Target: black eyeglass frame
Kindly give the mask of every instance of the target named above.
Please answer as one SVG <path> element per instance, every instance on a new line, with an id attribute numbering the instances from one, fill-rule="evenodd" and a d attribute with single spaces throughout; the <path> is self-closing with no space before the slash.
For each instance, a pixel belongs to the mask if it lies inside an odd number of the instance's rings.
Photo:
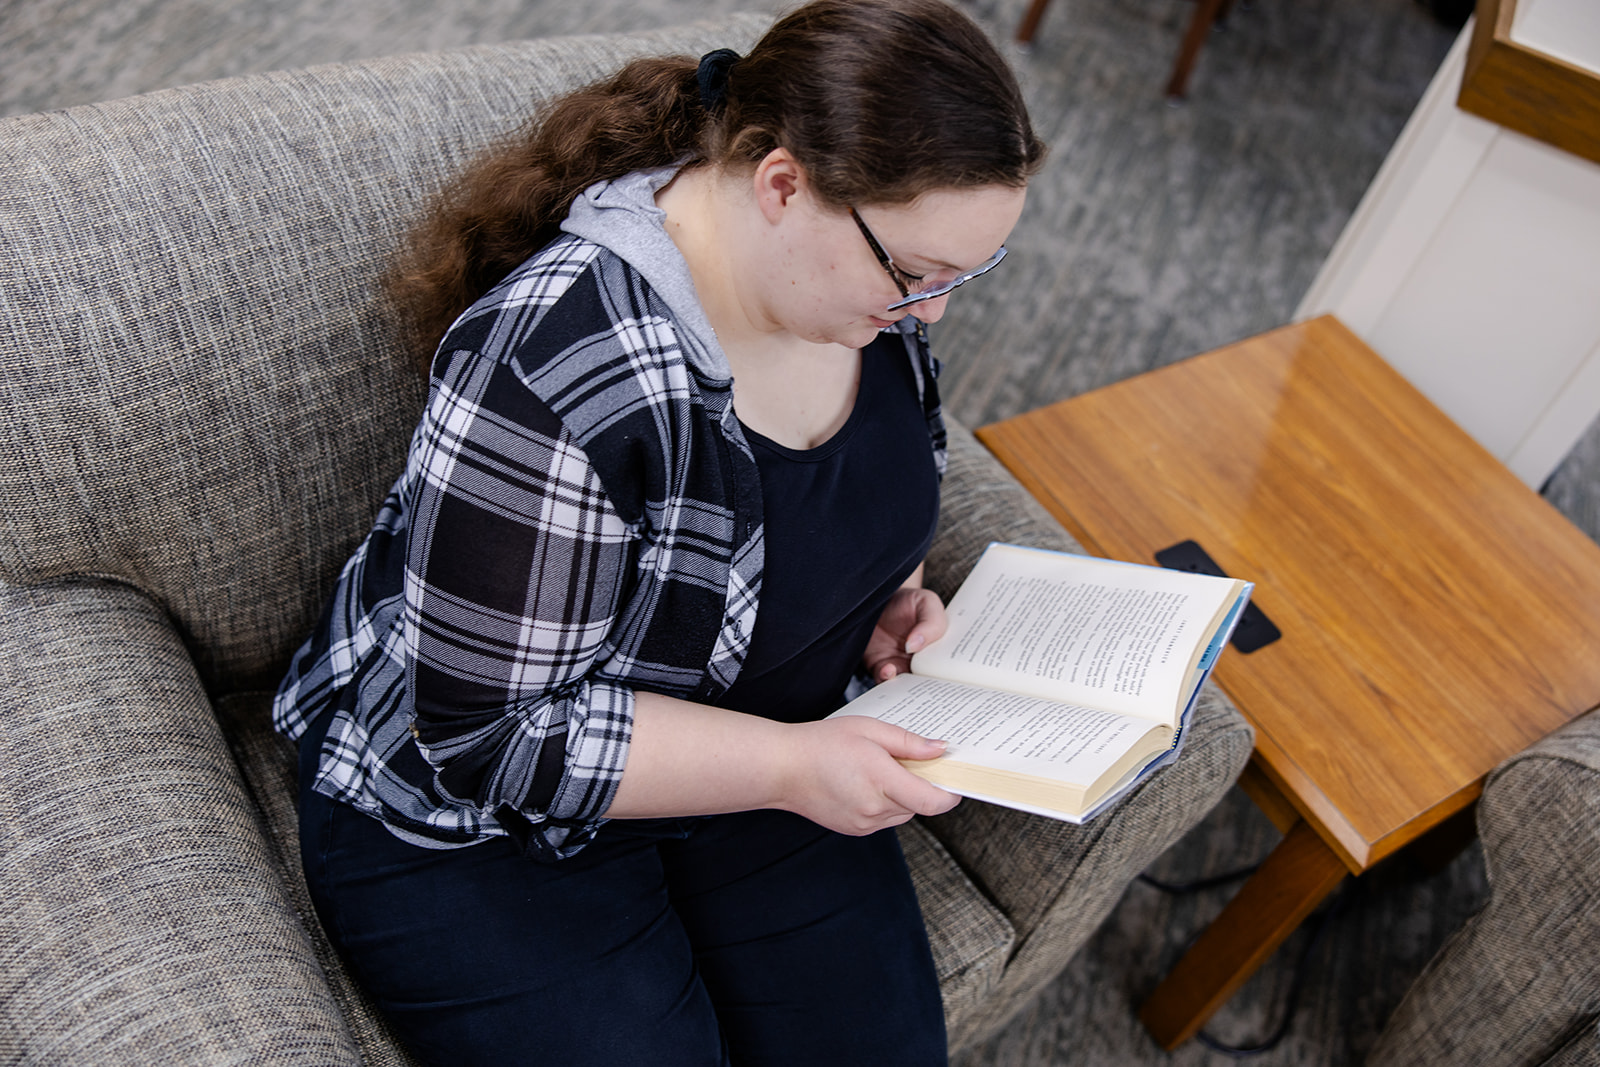
<path id="1" fill-rule="evenodd" d="M 960 273 L 950 281 L 913 293 L 902 279 L 909 279 L 914 282 L 921 281 L 923 276 L 913 275 L 898 268 L 854 207 L 849 207 L 849 213 L 874 254 L 901 294 L 903 299 L 890 303 L 885 310 L 893 311 L 943 296 L 969 281 L 990 271 L 1005 258 L 1008 249 L 1003 245 L 989 259 L 970 270 Z"/>

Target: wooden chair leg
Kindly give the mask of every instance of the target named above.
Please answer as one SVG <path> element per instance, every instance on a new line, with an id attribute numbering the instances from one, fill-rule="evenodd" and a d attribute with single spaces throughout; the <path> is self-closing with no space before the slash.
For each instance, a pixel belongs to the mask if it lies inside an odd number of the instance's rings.
<path id="1" fill-rule="evenodd" d="M 1025 44 L 1030 44 L 1035 34 L 1049 0 L 1033 0 L 1029 8 L 1018 27 L 1015 38 L 1018 43 Z"/>
<path id="2" fill-rule="evenodd" d="M 1199 51 L 1224 4 L 1224 0 L 1197 0 L 1195 10 L 1181 45 L 1165 92 L 1169 98 L 1181 99 L 1186 96 L 1188 80 Z"/>

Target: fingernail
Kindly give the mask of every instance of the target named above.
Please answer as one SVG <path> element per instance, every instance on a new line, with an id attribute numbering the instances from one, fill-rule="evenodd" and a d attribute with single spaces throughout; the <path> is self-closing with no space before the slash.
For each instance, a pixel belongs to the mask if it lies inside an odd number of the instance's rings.
<path id="1" fill-rule="evenodd" d="M 889 680 L 896 675 L 897 669 L 892 663 L 883 667 L 880 673 L 880 678 L 883 682 Z"/>
<path id="2" fill-rule="evenodd" d="M 907 640 L 905 648 L 909 652 L 917 652 L 925 643 L 925 637 L 921 634 L 914 634 Z"/>

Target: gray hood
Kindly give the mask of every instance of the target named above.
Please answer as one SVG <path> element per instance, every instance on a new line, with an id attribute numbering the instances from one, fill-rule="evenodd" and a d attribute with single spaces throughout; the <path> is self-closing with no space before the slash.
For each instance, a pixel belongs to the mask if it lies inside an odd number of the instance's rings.
<path id="1" fill-rule="evenodd" d="M 654 195 L 675 176 L 677 166 L 637 172 L 616 180 L 594 184 L 577 197 L 561 227 L 564 231 L 603 246 L 633 267 L 668 305 L 680 330 L 683 349 L 696 370 L 710 379 L 730 380 L 732 372 L 697 296 L 688 265 L 664 229 L 665 212 L 655 205 Z"/>
<path id="2" fill-rule="evenodd" d="M 606 248 L 633 267 L 667 303 L 677 322 L 686 356 L 699 373 L 715 381 L 731 381 L 731 368 L 699 301 L 688 265 L 664 228 L 665 212 L 656 205 L 654 195 L 673 179 L 679 168 L 675 166 L 633 173 L 618 179 L 589 186 L 574 202 L 561 229 Z M 915 332 L 916 319 L 908 314 L 885 331 L 909 336 Z"/>

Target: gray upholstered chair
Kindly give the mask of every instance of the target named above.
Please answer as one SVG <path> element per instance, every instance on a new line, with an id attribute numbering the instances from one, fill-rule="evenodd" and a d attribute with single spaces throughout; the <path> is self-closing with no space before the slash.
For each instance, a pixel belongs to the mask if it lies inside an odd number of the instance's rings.
<path id="1" fill-rule="evenodd" d="M 1447 942 L 1406 994 L 1369 1057 L 1369 1067 L 1511 1067 L 1600 1065 L 1600 772 L 1600 711 L 1569 724 L 1499 766 L 1488 778 L 1476 815 L 1492 894 L 1486 906 Z"/>
<path id="2" fill-rule="evenodd" d="M 331 953 L 307 904 L 297 862 L 290 750 L 267 726 L 270 693 L 397 472 L 424 388 L 372 284 L 404 223 L 450 171 L 554 94 L 596 78 L 633 54 L 747 45 L 762 24 L 749 18 L 661 33 L 523 43 L 255 76 L 0 122 L 0 901 L 0 1063 L 389 1063 L 405 1061 Z M 1252 744 L 1248 726 L 1216 692 L 1206 694 L 1182 759 L 1082 829 L 972 803 L 903 832 L 932 936 L 956 1046 L 990 1033 L 1064 966 L 1139 871 L 1210 809 L 1240 771 Z M 931 563 L 932 581 L 947 594 L 990 538 L 1070 547 L 1071 541 L 964 432 L 957 429 L 942 532 Z"/>

